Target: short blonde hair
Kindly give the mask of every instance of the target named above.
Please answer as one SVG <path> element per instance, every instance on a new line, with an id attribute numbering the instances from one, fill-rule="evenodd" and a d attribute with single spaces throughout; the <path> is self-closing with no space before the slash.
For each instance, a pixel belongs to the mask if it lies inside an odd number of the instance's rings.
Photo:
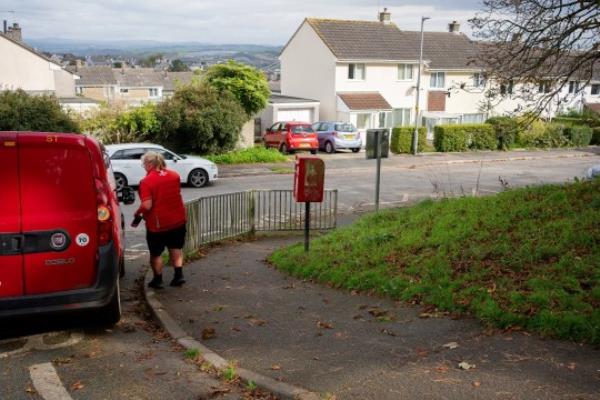
<path id="1" fill-rule="evenodd" d="M 145 164 L 150 164 L 153 168 L 158 170 L 162 170 L 166 168 L 166 164 L 163 156 L 160 154 L 154 151 L 149 151 L 144 154 L 142 158 L 142 162 Z"/>

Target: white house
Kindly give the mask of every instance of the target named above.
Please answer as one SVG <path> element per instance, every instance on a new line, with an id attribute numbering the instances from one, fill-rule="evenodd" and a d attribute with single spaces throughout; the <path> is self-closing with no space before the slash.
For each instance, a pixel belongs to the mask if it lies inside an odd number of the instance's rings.
<path id="1" fill-rule="evenodd" d="M 305 97 L 318 100 L 321 104 L 320 114 L 322 120 L 338 120 L 352 122 L 362 131 L 375 127 L 388 127 L 414 124 L 416 113 L 416 88 L 419 59 L 420 32 L 401 31 L 397 26 L 389 21 L 389 12 L 380 13 L 380 21 L 354 21 L 306 18 L 284 48 L 280 56 L 281 66 L 281 91 L 283 95 Z M 480 109 L 478 101 L 484 88 L 478 87 L 471 91 L 452 92 L 451 88 L 464 86 L 481 80 L 480 69 L 468 63 L 476 50 L 472 41 L 458 30 L 458 23 L 450 24 L 450 32 L 426 32 L 424 40 L 424 70 L 422 74 L 420 104 L 421 115 L 432 122 L 444 122 L 448 119 L 464 121 L 483 121 L 486 115 Z"/>
<path id="2" fill-rule="evenodd" d="M 20 27 L 16 24 L 7 30 L 5 23 L 4 31 L 0 33 L 0 90 L 14 90 L 21 89 L 31 94 L 53 94 L 59 98 L 75 96 L 75 81 L 79 76 L 64 69 L 59 65 L 34 49 L 22 42 Z"/>
<path id="3" fill-rule="evenodd" d="M 524 108 L 524 100 L 508 93 L 520 87 L 504 87 L 506 97 L 491 109 L 484 93 L 494 82 L 486 82 L 482 69 L 475 64 L 480 45 L 459 31 L 460 25 L 455 21 L 449 24 L 448 32 L 425 32 L 423 43 L 423 68 L 421 74 L 420 104 L 416 107 L 416 91 L 419 60 L 420 32 L 403 31 L 390 21 L 390 14 L 384 10 L 377 21 L 342 20 L 306 18 L 283 49 L 280 56 L 281 68 L 281 95 L 310 98 L 320 101 L 320 120 L 339 120 L 353 123 L 362 131 L 369 128 L 414 125 L 417 114 L 422 117 L 421 124 L 427 126 L 430 134 L 433 126 L 442 123 L 482 123 L 489 115 L 502 115 Z M 556 112 L 572 108 L 581 109 L 582 105 L 600 102 L 600 74 L 592 84 L 579 90 L 581 83 L 571 82 L 549 107 L 545 116 L 553 116 Z M 543 92 L 549 89 L 542 84 L 537 85 L 529 90 Z"/>

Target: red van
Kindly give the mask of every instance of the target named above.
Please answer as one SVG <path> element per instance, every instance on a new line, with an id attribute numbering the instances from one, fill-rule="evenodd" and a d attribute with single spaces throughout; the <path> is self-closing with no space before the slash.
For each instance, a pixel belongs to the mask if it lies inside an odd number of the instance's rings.
<path id="1" fill-rule="evenodd" d="M 119 277 L 124 258 L 124 234 L 122 217 L 108 158 L 94 139 L 79 134 L 28 132 L 0 132 L 0 226 L 0 317 L 31 315 L 69 310 L 92 309 L 99 311 L 98 318 L 102 323 L 115 324 L 120 318 Z M 127 187 L 125 203 L 133 202 L 133 192 Z"/>
<path id="2" fill-rule="evenodd" d="M 283 153 L 290 153 L 299 150 L 309 150 L 313 155 L 317 153 L 319 146 L 317 135 L 309 123 L 292 121 L 293 122 L 277 122 L 267 129 L 264 135 L 264 143 L 266 148 L 273 147 L 278 149 Z"/>

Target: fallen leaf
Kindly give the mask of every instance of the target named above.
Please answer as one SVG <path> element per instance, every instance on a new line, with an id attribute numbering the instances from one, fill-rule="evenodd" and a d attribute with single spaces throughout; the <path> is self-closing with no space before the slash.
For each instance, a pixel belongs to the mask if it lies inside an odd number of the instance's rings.
<path id="1" fill-rule="evenodd" d="M 469 364 L 468 362 L 464 361 L 462 361 L 462 362 L 458 364 L 458 366 L 460 369 L 467 370 L 474 369 L 476 366 L 473 364 Z"/>
<path id="2" fill-rule="evenodd" d="M 269 368 L 272 370 L 281 370 L 281 366 L 276 364 L 274 364 Z"/>
<path id="3" fill-rule="evenodd" d="M 386 315 L 387 313 L 387 311 L 376 308 L 373 308 L 368 311 L 369 313 L 370 314 L 375 317 L 381 317 Z"/>
<path id="4" fill-rule="evenodd" d="M 51 361 L 55 364 L 58 365 L 68 364 L 72 362 L 72 359 L 68 357 L 64 357 L 64 358 L 59 357 Z"/>
<path id="5" fill-rule="evenodd" d="M 238 327 L 233 327 L 230 329 L 237 332 L 241 332 L 241 329 Z"/>
<path id="6" fill-rule="evenodd" d="M 359 314 L 357 315 L 356 315 L 352 318 L 355 320 L 363 319 L 363 316 Z"/>
<path id="7" fill-rule="evenodd" d="M 473 383 L 472 381 L 472 386 L 477 388 L 481 386 L 481 383 L 478 381 L 474 381 Z"/>
<path id="8" fill-rule="evenodd" d="M 249 320 L 249 323 L 254 326 L 262 326 L 266 325 L 267 322 L 265 320 L 254 318 L 253 318 Z"/>
<path id="9" fill-rule="evenodd" d="M 326 322 L 320 321 L 319 322 L 318 320 L 317 325 L 319 328 L 328 329 L 333 329 L 333 325 Z"/>
<path id="10" fill-rule="evenodd" d="M 320 358 L 316 356 L 315 356 L 311 359 L 318 361 L 320 361 Z"/>
<path id="11" fill-rule="evenodd" d="M 416 348 L 415 351 L 418 356 L 422 358 L 427 357 L 428 355 L 428 351 L 426 349 L 420 348 Z"/>
<path id="12" fill-rule="evenodd" d="M 446 365 L 439 365 L 439 366 L 435 368 L 435 371 L 439 373 L 447 373 L 449 369 L 450 368 Z"/>
<path id="13" fill-rule="evenodd" d="M 31 385 L 30 383 L 27 388 L 25 390 L 26 394 L 27 393 L 33 394 L 38 392 L 31 386 Z"/>
<path id="14" fill-rule="evenodd" d="M 392 331 L 391 331 L 387 329 L 381 329 L 380 332 L 387 335 L 395 337 L 398 335 Z"/>
<path id="15" fill-rule="evenodd" d="M 202 339 L 204 340 L 208 340 L 216 337 L 216 332 L 214 328 L 210 327 L 208 328 L 203 329 L 202 334 Z"/>
<path id="16" fill-rule="evenodd" d="M 573 362 L 572 362 L 568 364 L 567 367 L 567 368 L 571 370 L 575 370 L 576 368 L 576 364 Z"/>
<path id="17" fill-rule="evenodd" d="M 85 385 L 80 382 L 82 381 L 75 381 L 70 387 L 71 391 L 75 391 L 84 388 Z"/>
<path id="18" fill-rule="evenodd" d="M 444 348 L 452 349 L 455 349 L 459 347 L 458 343 L 456 342 L 450 342 L 443 345 Z"/>

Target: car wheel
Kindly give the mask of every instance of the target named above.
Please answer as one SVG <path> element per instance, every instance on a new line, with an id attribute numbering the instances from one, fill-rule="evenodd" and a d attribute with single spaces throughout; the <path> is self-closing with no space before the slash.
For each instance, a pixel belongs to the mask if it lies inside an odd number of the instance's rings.
<path id="1" fill-rule="evenodd" d="M 119 280 L 117 277 L 115 291 L 109 303 L 104 307 L 100 311 L 99 320 L 100 324 L 106 326 L 110 326 L 114 325 L 119 321 L 121 317 L 121 313 L 120 288 Z"/>
<path id="2" fill-rule="evenodd" d="M 311 150 L 310 149 L 310 153 L 314 155 L 317 154 L 317 150 L 315 149 Z"/>
<path id="3" fill-rule="evenodd" d="M 114 175 L 116 186 L 116 190 L 119 191 L 123 189 L 128 184 L 127 179 L 122 173 L 114 173 Z"/>
<path id="4" fill-rule="evenodd" d="M 289 150 L 286 144 L 284 143 L 282 144 L 281 144 L 280 148 L 280 152 L 284 154 L 288 154 L 289 152 Z"/>
<path id="5" fill-rule="evenodd" d="M 352 152 L 355 153 L 359 152 L 360 150 L 360 148 L 352 148 Z"/>
<path id="6" fill-rule="evenodd" d="M 324 148 L 326 153 L 330 154 L 334 152 L 335 150 L 333 144 L 331 142 L 327 141 L 325 144 L 325 148 Z"/>
<path id="7" fill-rule="evenodd" d="M 208 183 L 209 180 L 208 175 L 206 171 L 202 169 L 195 169 L 190 172 L 190 173 L 188 177 L 188 183 L 192 186 L 196 188 L 200 188 L 204 186 Z"/>

